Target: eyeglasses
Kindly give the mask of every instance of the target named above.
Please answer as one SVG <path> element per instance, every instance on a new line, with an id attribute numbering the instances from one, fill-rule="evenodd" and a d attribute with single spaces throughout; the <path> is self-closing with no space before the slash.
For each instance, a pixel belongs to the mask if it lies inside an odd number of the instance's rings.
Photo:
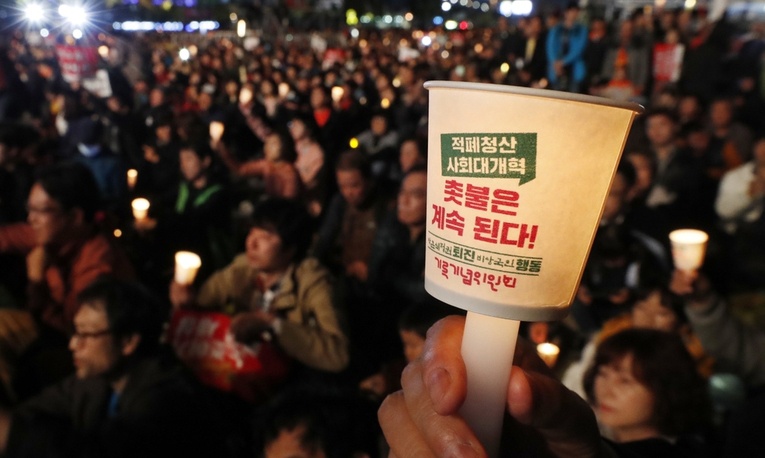
<path id="1" fill-rule="evenodd" d="M 26 208 L 27 214 L 41 214 L 47 216 L 56 214 L 61 212 L 61 209 L 56 207 L 34 207 L 27 204 Z"/>
<path id="2" fill-rule="evenodd" d="M 106 330 L 91 332 L 84 332 L 76 331 L 72 334 L 71 339 L 85 340 L 86 339 L 93 339 L 108 335 L 113 332 L 109 329 L 104 329 Z"/>

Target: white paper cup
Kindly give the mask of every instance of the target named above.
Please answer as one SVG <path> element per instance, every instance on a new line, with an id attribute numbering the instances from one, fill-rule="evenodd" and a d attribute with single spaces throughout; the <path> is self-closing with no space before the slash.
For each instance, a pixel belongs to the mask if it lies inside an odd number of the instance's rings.
<path id="1" fill-rule="evenodd" d="M 669 236 L 671 244 L 672 254 L 674 264 L 677 269 L 685 271 L 693 271 L 699 268 L 703 263 L 708 239 L 708 235 L 703 231 L 692 229 L 681 229 L 670 232 Z"/>
<path id="2" fill-rule="evenodd" d="M 212 121 L 209 126 L 209 133 L 210 137 L 213 142 L 218 142 L 222 137 L 225 131 L 225 126 L 222 122 L 218 121 Z"/>
<path id="3" fill-rule="evenodd" d="M 547 366 L 552 368 L 555 364 L 559 355 L 560 351 L 559 347 L 552 343 L 546 342 L 537 345 L 537 352 L 540 357 L 547 365 Z"/>
<path id="4" fill-rule="evenodd" d="M 135 186 L 137 182 L 137 179 L 138 173 L 136 169 L 129 169 L 127 172 L 127 185 L 130 190 L 134 189 Z"/>
<path id="5" fill-rule="evenodd" d="M 131 204 L 134 218 L 137 220 L 143 220 L 148 216 L 148 212 L 150 205 L 149 201 L 144 198 L 135 198 Z"/>
<path id="6" fill-rule="evenodd" d="M 639 105 L 568 93 L 488 84 L 433 81 L 424 84 L 429 91 L 428 177 L 425 287 L 430 294 L 447 303 L 469 311 L 497 317 L 528 321 L 552 321 L 564 317 L 575 295 L 613 177 L 633 119 L 643 109 Z"/>
<path id="7" fill-rule="evenodd" d="M 182 285 L 188 285 L 192 284 L 198 271 L 201 266 L 201 260 L 199 256 L 192 252 L 184 251 L 180 251 L 175 254 L 175 260 L 174 281 Z"/>
<path id="8" fill-rule="evenodd" d="M 343 98 L 344 94 L 344 88 L 340 86 L 333 86 L 331 90 L 331 97 L 333 101 L 337 103 L 338 102 Z"/>

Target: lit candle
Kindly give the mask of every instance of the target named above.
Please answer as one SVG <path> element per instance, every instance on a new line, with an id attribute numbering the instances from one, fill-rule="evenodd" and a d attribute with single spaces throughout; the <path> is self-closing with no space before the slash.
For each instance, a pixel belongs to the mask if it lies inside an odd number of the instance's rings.
<path id="1" fill-rule="evenodd" d="M 253 93 L 251 89 L 247 87 L 245 87 L 241 89 L 239 97 L 239 103 L 242 105 L 246 105 L 250 103 L 253 99 Z"/>
<path id="2" fill-rule="evenodd" d="M 559 347 L 556 345 L 548 342 L 537 344 L 537 352 L 540 357 L 547 365 L 547 366 L 552 368 L 555 364 L 560 351 Z"/>
<path id="3" fill-rule="evenodd" d="M 344 91 L 343 87 L 339 86 L 333 86 L 331 90 L 331 97 L 333 101 L 337 103 L 341 100 L 344 95 Z"/>
<path id="4" fill-rule="evenodd" d="M 137 220 L 142 220 L 148 217 L 148 211 L 150 204 L 148 200 L 144 198 L 137 198 L 132 201 L 132 207 L 134 218 Z"/>
<path id="5" fill-rule="evenodd" d="M 283 82 L 278 85 L 278 93 L 280 98 L 286 98 L 289 93 L 290 89 L 289 83 Z"/>
<path id="6" fill-rule="evenodd" d="M 222 122 L 218 121 L 212 121 L 209 126 L 209 134 L 212 141 L 216 143 L 220 141 L 225 131 L 225 126 Z"/>
<path id="7" fill-rule="evenodd" d="M 138 173 L 136 169 L 129 169 L 127 172 L 127 183 L 128 187 L 130 190 L 134 189 L 135 185 L 136 185 Z"/>
<path id="8" fill-rule="evenodd" d="M 459 411 L 491 458 L 498 456 L 506 405 L 508 382 L 519 321 L 552 322 L 563 317 L 576 294 L 581 275 L 630 126 L 641 106 L 584 96 L 499 85 L 428 80 L 429 108 L 428 138 L 439 140 L 428 142 L 427 209 L 425 288 L 435 298 L 468 311 L 461 350 L 467 376 L 467 394 Z M 490 205 L 473 205 L 469 192 L 460 191 L 454 200 L 453 183 L 480 190 L 495 198 Z M 516 155 L 497 173 L 489 163 L 493 154 L 502 152 Z M 578 160 L 567 169 L 556 166 L 574 150 Z M 464 159 L 488 165 L 464 170 L 459 165 Z M 384 98 L 379 105 L 388 109 L 394 101 Z M 518 217 L 506 222 L 501 214 Z M 449 215 L 457 215 L 453 224 Z"/>
<path id="9" fill-rule="evenodd" d="M 681 229 L 670 232 L 669 236 L 671 244 L 673 261 L 677 269 L 685 271 L 694 271 L 702 265 L 705 254 L 708 236 L 705 232 L 693 229 Z"/>
<path id="10" fill-rule="evenodd" d="M 184 251 L 180 251 L 175 254 L 175 262 L 174 281 L 182 285 L 188 285 L 192 284 L 201 265 L 201 260 L 199 256 L 192 252 Z"/>

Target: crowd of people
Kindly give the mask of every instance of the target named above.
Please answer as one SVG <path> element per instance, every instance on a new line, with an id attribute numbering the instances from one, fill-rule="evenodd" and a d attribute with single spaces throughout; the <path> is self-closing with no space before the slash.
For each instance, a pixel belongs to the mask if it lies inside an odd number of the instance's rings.
<path id="1" fill-rule="evenodd" d="M 523 324 L 522 331 L 531 343 L 556 342 L 562 349 L 557 363 L 549 369 L 521 342 L 510 382 L 505 450 L 528 456 L 749 456 L 759 448 L 765 366 L 765 104 L 762 71 L 765 29 L 708 17 L 706 10 L 641 10 L 609 22 L 571 4 L 564 10 L 510 21 L 500 17 L 491 29 L 431 30 L 291 31 L 241 40 L 224 35 L 102 35 L 84 40 L 107 47 L 99 66 L 108 73 L 109 94 L 95 94 L 60 68 L 54 42 L 31 43 L 20 30 L 3 35 L 0 53 L 0 448 L 10 456 L 199 456 L 330 457 L 425 456 L 481 452 L 473 434 L 456 413 L 465 395 L 465 373 L 458 354 L 462 325 L 458 310 L 429 297 L 424 287 L 427 215 L 428 99 L 423 83 L 429 80 L 471 81 L 570 91 L 642 103 L 647 109 L 632 126 L 569 317 L 561 322 Z M 228 330 L 221 344 L 243 349 L 259 363 L 243 377 L 237 365 L 215 368 L 229 382 L 212 386 L 170 337 L 180 316 L 226 316 Z M 698 228 L 710 234 L 705 265 L 693 274 L 673 269 L 668 233 L 677 228 Z M 175 252 L 192 251 L 202 264 L 192 284 L 174 277 Z M 130 203 L 137 197 L 151 202 L 146 217 L 134 217 Z"/>

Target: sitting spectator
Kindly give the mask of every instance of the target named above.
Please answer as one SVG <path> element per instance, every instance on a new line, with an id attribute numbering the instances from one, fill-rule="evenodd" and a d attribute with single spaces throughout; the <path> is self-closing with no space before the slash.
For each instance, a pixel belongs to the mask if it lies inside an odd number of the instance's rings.
<path id="1" fill-rule="evenodd" d="M 726 173 L 721 180 L 715 202 L 715 210 L 728 237 L 722 239 L 726 244 L 723 248 L 726 281 L 724 286 L 730 294 L 750 294 L 758 303 L 756 308 L 761 317 L 765 318 L 763 312 L 763 292 L 765 290 L 765 216 L 763 210 L 765 206 L 765 138 L 760 138 L 755 142 L 753 159 L 745 164 Z"/>
<path id="2" fill-rule="evenodd" d="M 172 116 L 163 116 L 153 120 L 152 128 L 154 133 L 150 141 L 143 145 L 143 160 L 138 169 L 138 179 L 135 190 L 138 195 L 145 195 L 151 200 L 155 200 L 165 198 L 168 191 L 174 189 L 179 180 L 178 152 L 179 144 L 176 137 L 174 122 Z"/>
<path id="3" fill-rule="evenodd" d="M 752 144 L 752 133 L 746 126 L 736 121 L 733 101 L 727 98 L 717 98 L 709 105 L 709 126 L 712 137 L 711 153 L 707 163 L 716 169 L 713 176 L 717 181 L 727 171 L 739 166 L 751 158 Z"/>
<path id="4" fill-rule="evenodd" d="M 310 217 L 300 203 L 280 199 L 266 200 L 255 208 L 253 224 L 246 241 L 246 252 L 236 257 L 230 265 L 212 275 L 201 287 L 197 296 L 189 287 L 173 282 L 170 289 L 170 298 L 175 307 L 197 305 L 203 308 L 220 310 L 233 315 L 231 330 L 236 340 L 253 345 L 263 338 L 272 339 L 287 356 L 310 368 L 337 373 L 344 369 L 348 361 L 347 339 L 341 327 L 338 309 L 333 296 L 331 275 L 313 258 L 305 258 L 311 237 Z"/>
<path id="5" fill-rule="evenodd" d="M 3 358 L 5 365 L 23 353 L 36 338 L 36 347 L 53 347 L 66 356 L 66 341 L 73 328 L 73 319 L 79 308 L 77 294 L 100 275 L 109 274 L 121 278 L 132 277 L 132 269 L 125 254 L 115 246 L 108 237 L 99 233 L 94 222 L 100 201 L 98 186 L 89 169 L 84 164 L 64 163 L 43 168 L 39 171 L 28 199 L 28 224 L 22 223 L 0 227 L 0 252 L 15 251 L 27 254 L 27 270 L 28 290 L 26 311 L 7 309 L 0 311 L 0 322 L 23 322 L 24 335 L 15 335 L 9 332 L 15 327 L 3 327 L 8 333 L 0 336 L 7 346 Z M 3 373 L 3 382 L 9 382 L 12 374 Z"/>
<path id="6" fill-rule="evenodd" d="M 401 372 L 406 364 L 412 362 L 420 357 L 423 352 L 427 331 L 434 323 L 456 310 L 434 299 L 427 302 L 409 307 L 402 312 L 398 324 L 398 330 L 403 348 L 404 361 L 397 359 L 384 363 L 381 371 L 363 380 L 360 385 L 361 391 L 369 393 L 380 400 L 389 394 L 400 389 Z"/>
<path id="7" fill-rule="evenodd" d="M 371 173 L 369 160 L 357 150 L 350 150 L 341 155 L 335 168 L 339 192 L 331 201 L 319 231 L 314 250 L 315 256 L 336 273 L 341 273 L 365 283 L 368 276 L 368 264 L 374 238 L 378 228 L 391 206 L 391 201 L 384 196 L 377 187 Z"/>
<path id="8" fill-rule="evenodd" d="M 426 169 L 415 167 L 406 175 L 399 191 L 396 210 L 388 214 L 377 232 L 370 255 L 367 300 L 348 304 L 354 349 L 363 355 L 359 358 L 369 370 L 364 376 L 379 369 L 380 364 L 400 356 L 400 341 L 396 331 L 398 318 L 406 307 L 424 302 L 428 297 L 424 287 L 426 203 L 427 182 Z"/>
<path id="9" fill-rule="evenodd" d="M 579 332 L 586 336 L 599 329 L 604 322 L 629 310 L 630 300 L 638 286 L 638 279 L 649 274 L 668 275 L 669 271 L 668 261 L 663 247 L 659 242 L 634 228 L 628 219 L 629 213 L 628 199 L 631 189 L 635 186 L 636 174 L 634 169 L 628 161 L 619 166 L 608 194 L 601 219 L 576 297 L 571 307 L 571 315 Z"/>
<path id="10" fill-rule="evenodd" d="M 372 171 L 374 176 L 379 177 L 386 177 L 393 166 L 395 162 L 395 154 L 398 150 L 398 133 L 394 130 L 390 128 L 390 121 L 387 113 L 383 111 L 376 111 L 372 116 L 369 127 L 358 135 L 359 147 L 363 149 L 370 157 L 372 161 Z"/>
<path id="11" fill-rule="evenodd" d="M 92 172 L 98 184 L 101 195 L 110 210 L 116 211 L 121 208 L 127 193 L 126 168 L 123 159 L 108 148 L 104 141 L 104 128 L 102 122 L 96 115 L 81 121 L 79 141 L 76 146 L 79 154 L 75 156 L 75 161 L 84 163 Z"/>
<path id="12" fill-rule="evenodd" d="M 585 388 L 590 402 L 593 406 L 599 423 L 623 450 L 631 450 L 643 456 L 665 457 L 686 456 L 706 456 L 709 451 L 697 435 L 705 432 L 711 421 L 711 410 L 704 380 L 697 373 L 694 362 L 677 336 L 657 330 L 632 329 L 620 332 L 603 341 L 599 347 L 593 364 L 585 375 Z"/>
<path id="13" fill-rule="evenodd" d="M 77 373 L 9 412 L 0 413 L 0 447 L 6 456 L 100 456 L 105 457 L 128 456 L 211 456 L 220 450 L 214 435 L 215 429 L 200 388 L 169 351 L 163 351 L 159 343 L 167 310 L 142 288 L 135 284 L 103 278 L 79 292 L 77 300 L 80 305 L 74 319 L 74 331 L 69 344 Z"/>
<path id="14" fill-rule="evenodd" d="M 715 291 L 707 278 L 700 274 L 676 270 L 673 274 L 670 288 L 674 293 L 682 296 L 685 302 L 685 311 L 692 327 L 707 352 L 716 359 L 718 371 L 730 372 L 739 376 L 752 389 L 765 387 L 765 354 L 762 350 L 765 346 L 765 332 L 762 328 L 748 325 L 734 315 L 724 299 Z"/>
<path id="15" fill-rule="evenodd" d="M 203 281 L 214 271 L 227 265 L 234 255 L 233 240 L 229 235 L 231 215 L 226 186 L 214 176 L 211 170 L 212 162 L 212 152 L 203 142 L 197 145 L 189 143 L 180 145 L 179 160 L 182 179 L 176 191 L 167 202 L 159 202 L 152 207 L 152 212 L 157 215 L 157 219 L 151 218 L 136 220 L 134 224 L 141 233 L 151 233 L 156 249 L 152 249 L 153 262 L 159 262 L 165 270 L 171 270 L 173 263 L 173 255 L 176 251 L 185 250 L 194 252 L 201 257 L 202 265 L 198 278 Z M 155 207 L 160 207 L 158 211 L 154 212 Z"/>
<path id="16" fill-rule="evenodd" d="M 703 174 L 701 169 L 688 152 L 677 147 L 678 135 L 678 126 L 676 116 L 672 111 L 664 109 L 655 109 L 645 115 L 646 131 L 655 168 L 652 183 L 643 200 L 633 202 L 631 217 L 634 226 L 657 240 L 664 241 L 671 230 L 683 227 L 695 227 L 702 223 L 699 216 L 704 203 L 697 199 L 702 183 Z"/>
<path id="17" fill-rule="evenodd" d="M 240 162 L 223 147 L 216 148 L 223 160 L 235 177 L 259 177 L 263 179 L 265 192 L 268 196 L 287 199 L 297 199 L 301 193 L 301 184 L 299 175 L 295 167 L 295 151 L 290 137 L 276 132 L 272 132 L 266 136 L 263 152 L 265 156 L 261 159 L 257 159 L 244 162 Z"/>
<path id="18" fill-rule="evenodd" d="M 284 393 L 269 403 L 256 421 L 256 447 L 261 450 L 259 456 L 266 458 L 287 458 L 291 457 L 320 458 L 366 457 L 377 456 L 379 432 L 373 405 L 353 396 L 336 393 L 325 393 L 302 387 Z"/>
<path id="19" fill-rule="evenodd" d="M 317 216 L 323 212 L 328 186 L 326 170 L 332 163 L 326 159 L 325 153 L 322 147 L 315 138 L 311 123 L 299 116 L 294 116 L 288 124 L 288 128 L 291 136 L 294 141 L 296 154 L 295 165 L 300 177 L 304 191 L 304 197 L 309 210 L 312 216 Z"/>
<path id="20" fill-rule="evenodd" d="M 594 359 L 597 348 L 605 339 L 626 329 L 654 329 L 679 335 L 696 364 L 697 370 L 702 377 L 707 378 L 712 374 L 714 361 L 704 350 L 698 338 L 688 324 L 687 319 L 683 311 L 681 300 L 664 287 L 654 286 L 640 289 L 630 311 L 620 316 L 615 317 L 605 322 L 601 331 L 594 336 L 582 351 L 581 359 L 567 368 L 562 380 L 567 387 L 584 397 L 583 375 Z"/>
<path id="21" fill-rule="evenodd" d="M 762 214 L 765 195 L 765 136 L 757 139 L 754 144 L 752 160 L 724 174 L 720 183 L 715 203 L 715 209 L 723 224 L 724 230 L 730 234 L 735 234 L 740 225 L 756 221 Z"/>

